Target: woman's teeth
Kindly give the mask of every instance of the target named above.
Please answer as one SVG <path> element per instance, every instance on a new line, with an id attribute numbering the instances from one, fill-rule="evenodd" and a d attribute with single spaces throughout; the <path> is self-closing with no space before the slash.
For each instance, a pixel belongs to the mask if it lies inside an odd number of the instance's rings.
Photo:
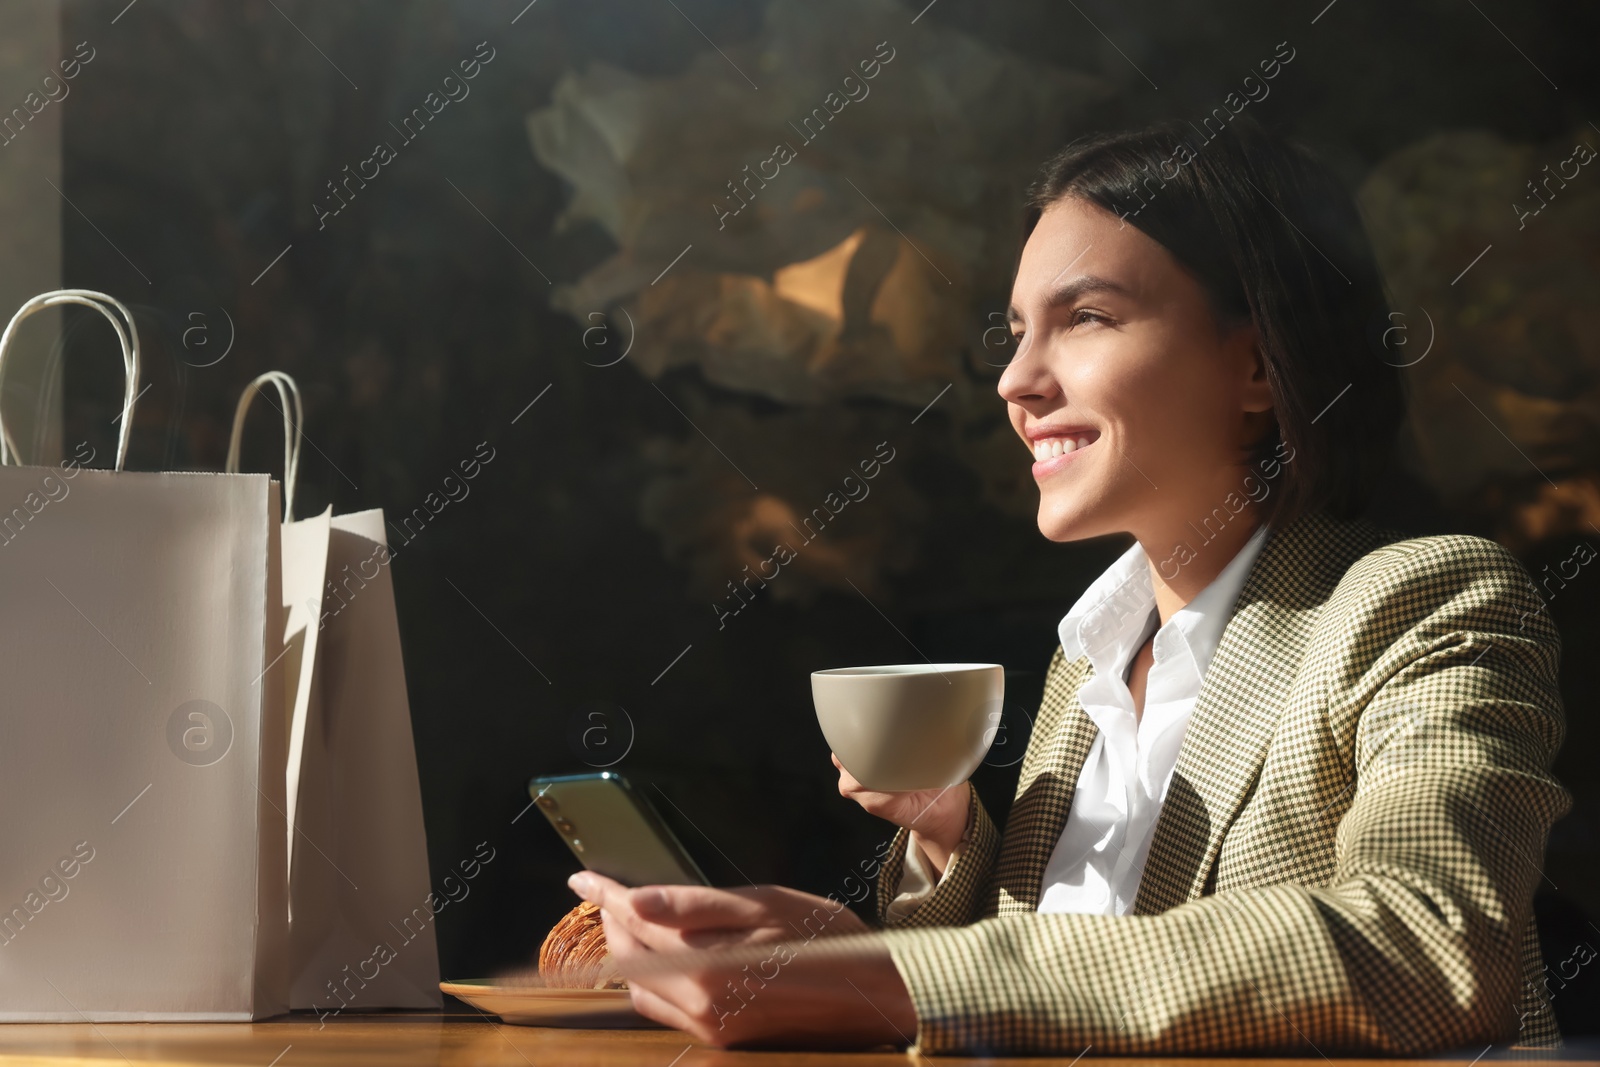
<path id="1" fill-rule="evenodd" d="M 1035 441 L 1033 446 L 1036 461 L 1042 462 L 1074 451 L 1087 446 L 1091 441 L 1091 436 L 1083 435 L 1076 438 L 1064 437 L 1053 437 Z"/>

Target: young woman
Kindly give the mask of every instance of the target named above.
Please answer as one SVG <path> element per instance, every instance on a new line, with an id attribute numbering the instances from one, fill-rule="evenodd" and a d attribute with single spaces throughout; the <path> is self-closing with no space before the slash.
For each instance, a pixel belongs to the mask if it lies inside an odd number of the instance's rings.
<path id="1" fill-rule="evenodd" d="M 838 902 L 782 888 L 623 887 L 593 875 L 574 876 L 574 890 L 602 905 L 607 936 L 640 1012 L 716 1045 L 913 1043 L 921 1053 L 1133 1053 L 1274 1049 L 1415 1054 L 1487 1042 L 1557 1045 L 1531 910 L 1548 830 L 1573 800 L 1548 769 L 1565 731 L 1556 677 L 1560 643 L 1523 568 L 1496 543 L 1470 536 L 1405 537 L 1361 518 L 1404 413 L 1401 379 L 1378 340 L 1391 324 L 1380 278 L 1351 198 L 1308 153 L 1239 119 L 1209 140 L 1185 124 L 1083 138 L 1050 161 L 1032 193 L 1009 315 L 1017 347 L 998 387 L 1040 490 L 1039 530 L 1054 542 L 1128 533 L 1132 545 L 1065 616 L 1004 835 L 968 784 L 928 794 L 872 794 L 840 767 L 840 791 L 900 828 L 863 870 L 878 875 L 878 931 Z"/>

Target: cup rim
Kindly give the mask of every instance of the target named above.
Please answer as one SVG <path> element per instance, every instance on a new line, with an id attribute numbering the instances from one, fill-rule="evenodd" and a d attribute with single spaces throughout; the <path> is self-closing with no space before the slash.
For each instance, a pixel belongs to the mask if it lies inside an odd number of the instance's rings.
<path id="1" fill-rule="evenodd" d="M 966 662 L 962 663 L 885 664 L 835 668 L 812 671 L 812 677 L 832 677 L 885 678 L 954 673 L 968 673 L 998 669 L 1005 670 L 1002 664 Z"/>

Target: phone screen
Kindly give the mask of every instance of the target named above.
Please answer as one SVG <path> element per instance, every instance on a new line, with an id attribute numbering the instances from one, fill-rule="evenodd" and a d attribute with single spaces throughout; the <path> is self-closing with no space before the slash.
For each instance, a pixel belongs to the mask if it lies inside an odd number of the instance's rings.
<path id="1" fill-rule="evenodd" d="M 711 884 L 644 795 L 618 773 L 608 772 L 534 778 L 528 785 L 533 801 L 576 857 L 587 868 L 629 886 L 657 884 Z"/>

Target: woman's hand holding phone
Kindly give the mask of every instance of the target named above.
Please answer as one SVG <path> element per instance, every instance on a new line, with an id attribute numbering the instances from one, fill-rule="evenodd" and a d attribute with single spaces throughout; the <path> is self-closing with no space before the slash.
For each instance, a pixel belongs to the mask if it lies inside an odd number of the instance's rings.
<path id="1" fill-rule="evenodd" d="M 868 790 L 844 768 L 836 754 L 830 754 L 834 765 L 840 772 L 839 791 L 842 796 L 855 801 L 871 814 L 911 831 L 910 847 L 918 847 L 934 868 L 936 876 L 941 876 L 964 832 L 971 802 L 969 781 L 941 790 L 923 790 L 900 792 L 883 792 Z"/>
<path id="2" fill-rule="evenodd" d="M 842 902 L 770 884 L 729 889 L 684 885 L 627 887 L 589 870 L 568 879 L 575 892 L 600 906 L 608 949 L 628 983 L 632 1004 L 639 1013 L 717 1047 L 795 1046 L 804 1043 L 864 1048 L 907 1038 L 917 1027 L 915 1007 L 887 948 L 871 935 L 871 928 Z M 855 951 L 831 956 L 804 952 L 804 943 L 818 936 L 842 935 Z M 774 945 L 765 958 L 741 965 L 739 947 Z M 684 950 L 726 948 L 732 955 Z"/>

